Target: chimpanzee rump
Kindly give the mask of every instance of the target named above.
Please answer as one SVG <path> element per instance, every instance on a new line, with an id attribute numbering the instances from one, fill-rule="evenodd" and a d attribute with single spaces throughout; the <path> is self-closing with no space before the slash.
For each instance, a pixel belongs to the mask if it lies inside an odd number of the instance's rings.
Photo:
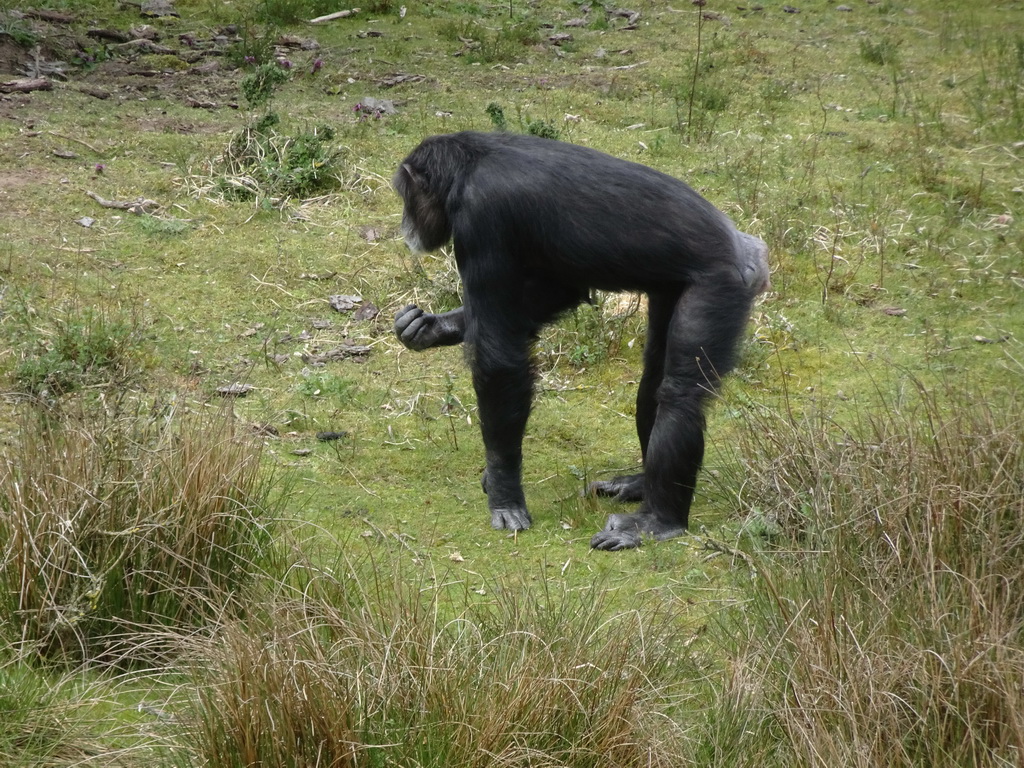
<path id="1" fill-rule="evenodd" d="M 685 183 L 650 168 L 583 147 L 531 136 L 466 132 L 427 138 L 400 164 L 392 183 L 405 202 L 402 229 L 407 245 L 415 251 L 433 251 L 451 240 L 464 290 L 464 307 L 442 314 L 430 314 L 411 304 L 396 316 L 395 332 L 404 345 L 415 350 L 464 342 L 477 398 L 487 463 L 483 481 L 494 527 L 521 531 L 531 524 L 521 483 L 522 442 L 531 406 L 532 382 L 529 345 L 542 326 L 586 300 L 591 289 L 645 292 L 649 299 L 648 331 L 644 349 L 644 369 L 637 392 L 636 424 L 643 461 L 643 473 L 590 484 L 590 492 L 642 503 L 634 514 L 613 514 L 590 542 L 593 548 L 615 550 L 639 546 L 645 534 L 664 540 L 684 533 L 704 450 L 704 404 L 733 365 L 753 301 L 768 285 L 767 247 L 762 240 L 738 231 L 732 221 Z"/>

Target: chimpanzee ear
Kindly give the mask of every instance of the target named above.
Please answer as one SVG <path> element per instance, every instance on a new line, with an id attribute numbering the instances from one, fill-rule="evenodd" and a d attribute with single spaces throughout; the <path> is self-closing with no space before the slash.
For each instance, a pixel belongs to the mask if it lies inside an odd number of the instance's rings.
<path id="1" fill-rule="evenodd" d="M 399 168 L 395 179 L 396 185 L 399 189 L 416 190 L 422 190 L 423 186 L 423 180 L 421 175 L 414 170 L 412 166 L 407 163 L 402 163 Z"/>

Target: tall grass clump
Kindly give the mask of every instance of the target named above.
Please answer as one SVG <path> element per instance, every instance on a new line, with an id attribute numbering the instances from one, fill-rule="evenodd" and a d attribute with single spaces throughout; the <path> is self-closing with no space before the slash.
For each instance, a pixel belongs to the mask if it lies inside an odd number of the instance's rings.
<path id="1" fill-rule="evenodd" d="M 612 616 L 602 607 L 599 590 L 536 599 L 525 585 L 498 591 L 498 597 L 457 611 L 448 599 L 436 597 L 435 584 L 380 576 L 364 578 L 350 575 L 344 579 L 324 575 L 305 586 L 302 598 L 278 602 L 265 624 L 237 623 L 198 655 L 200 672 L 190 712 L 183 717 L 185 743 L 191 746 L 186 764 L 214 767 L 266 765 L 313 766 L 590 766 L 665 766 L 678 764 L 676 727 L 666 715 L 674 703 L 669 667 L 681 652 L 664 624 L 635 612 Z"/>
<path id="2" fill-rule="evenodd" d="M 957 390 L 936 394 L 921 386 L 910 400 L 860 412 L 854 424 L 845 427 L 817 412 L 802 418 L 783 411 L 752 416 L 741 447 L 749 465 L 746 497 L 760 501 L 751 518 L 768 519 L 775 539 L 759 553 L 755 593 L 742 612 L 722 623 L 724 644 L 731 649 L 728 675 L 717 695 L 704 740 L 743 758 L 734 765 L 861 766 L 1014 766 L 1024 759 L 1024 544 L 1024 407 L 1019 398 L 979 399 Z M 721 723 L 737 724 L 722 733 Z"/>
<path id="3" fill-rule="evenodd" d="M 105 420 L 38 424 L 25 416 L 17 441 L 0 449 L 0 624 L 18 632 L 11 640 L 24 651 L 55 661 L 113 663 L 156 661 L 170 635 L 193 631 L 236 610 L 245 587 L 265 563 L 270 544 L 276 496 L 272 480 L 260 467 L 262 444 L 237 433 L 229 413 L 172 413 L 153 419 L 122 416 Z"/>

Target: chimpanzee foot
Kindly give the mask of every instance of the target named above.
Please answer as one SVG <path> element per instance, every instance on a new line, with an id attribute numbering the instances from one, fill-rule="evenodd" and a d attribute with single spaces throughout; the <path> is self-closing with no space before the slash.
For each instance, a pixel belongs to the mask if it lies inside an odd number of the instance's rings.
<path id="1" fill-rule="evenodd" d="M 506 508 L 491 509 L 492 521 L 492 527 L 496 529 L 506 529 L 514 531 L 518 531 L 528 529 L 531 525 L 531 518 L 528 511 L 525 507 L 506 507 Z"/>
<path id="2" fill-rule="evenodd" d="M 667 524 L 652 514 L 640 512 L 640 513 L 610 515 L 603 531 L 594 535 L 591 540 L 591 548 L 612 551 L 638 547 L 642 544 L 644 536 L 650 536 L 658 540 L 666 540 L 686 534 L 686 528 L 677 524 Z"/>
<path id="3" fill-rule="evenodd" d="M 589 484 L 586 489 L 585 494 L 595 496 L 613 497 L 615 501 L 624 502 L 634 502 L 642 500 L 644 491 L 644 476 L 642 472 L 637 474 L 618 476 L 606 481 L 596 481 Z"/>

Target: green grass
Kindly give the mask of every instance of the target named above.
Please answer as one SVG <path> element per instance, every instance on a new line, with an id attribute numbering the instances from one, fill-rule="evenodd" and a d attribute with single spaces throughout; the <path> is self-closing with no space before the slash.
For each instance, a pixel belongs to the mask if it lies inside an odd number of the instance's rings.
<path id="1" fill-rule="evenodd" d="M 18 714 L 0 734 L 0 757 L 13 765 L 72 764 L 113 750 L 124 765 L 246 765 L 244 741 L 268 764 L 316 765 L 319 743 L 342 764 L 602 765 L 606 764 L 823 765 L 1014 765 L 1023 748 L 1019 606 L 1020 410 L 1024 276 L 1020 165 L 1024 63 L 1016 9 L 949 2 L 801 3 L 799 15 L 707 3 L 729 22 L 699 17 L 695 6 L 639 2 L 637 28 L 593 5 L 583 27 L 562 27 L 583 8 L 557 3 L 384 3 L 322 26 L 288 25 L 331 10 L 316 2 L 176 2 L 181 18 L 152 21 L 164 44 L 188 56 L 177 36 L 187 31 L 220 72 L 133 75 L 134 54 L 83 36 L 91 25 L 129 28 L 139 16 L 101 3 L 46 3 L 77 18 L 63 27 L 3 15 L 0 39 L 41 40 L 44 57 L 75 61 L 72 31 L 94 59 L 53 90 L 0 100 L 0 465 L 11 479 L 0 493 L 0 526 L 38 544 L 15 550 L 3 536 L 0 694 Z M 478 478 L 484 462 L 473 391 L 459 349 L 410 353 L 390 336 L 392 315 L 410 301 L 440 312 L 460 304 L 458 279 L 448 255 L 411 256 L 400 242 L 400 205 L 388 182 L 398 160 L 430 133 L 494 127 L 498 117 L 513 130 L 549 131 L 683 178 L 771 247 L 772 290 L 756 307 L 741 363 L 709 417 L 709 453 L 689 536 L 609 557 L 586 546 L 616 504 L 578 496 L 585 482 L 638 465 L 632 416 L 643 342 L 643 313 L 629 297 L 603 296 L 545 333 L 535 347 L 539 387 L 527 437 L 524 480 L 535 528 L 516 537 L 490 530 Z M 282 57 L 291 63 L 266 104 L 280 120 L 256 137 L 242 79 Z M 382 311 L 369 321 L 330 308 L 332 294 L 359 295 Z M 101 208 L 87 191 L 109 200 L 155 199 L 146 215 Z M 189 520 L 224 525 L 239 553 L 219 539 L 187 536 Z M 367 97 L 393 100 L 398 114 L 375 117 L 353 109 Z M 318 40 L 318 49 L 273 48 L 282 33 Z M 178 422 L 179 415 L 223 408 L 231 418 Z M 115 684 L 94 669 L 114 660 L 130 671 Z M 370 346 L 367 356 L 329 360 L 345 343 Z M 226 401 L 217 390 L 238 383 L 252 389 Z M 566 30 L 573 42 L 556 48 L 547 37 Z M 222 191 L 236 181 L 249 191 L 232 199 Z M 340 441 L 318 441 L 320 431 L 346 431 Z"/>

